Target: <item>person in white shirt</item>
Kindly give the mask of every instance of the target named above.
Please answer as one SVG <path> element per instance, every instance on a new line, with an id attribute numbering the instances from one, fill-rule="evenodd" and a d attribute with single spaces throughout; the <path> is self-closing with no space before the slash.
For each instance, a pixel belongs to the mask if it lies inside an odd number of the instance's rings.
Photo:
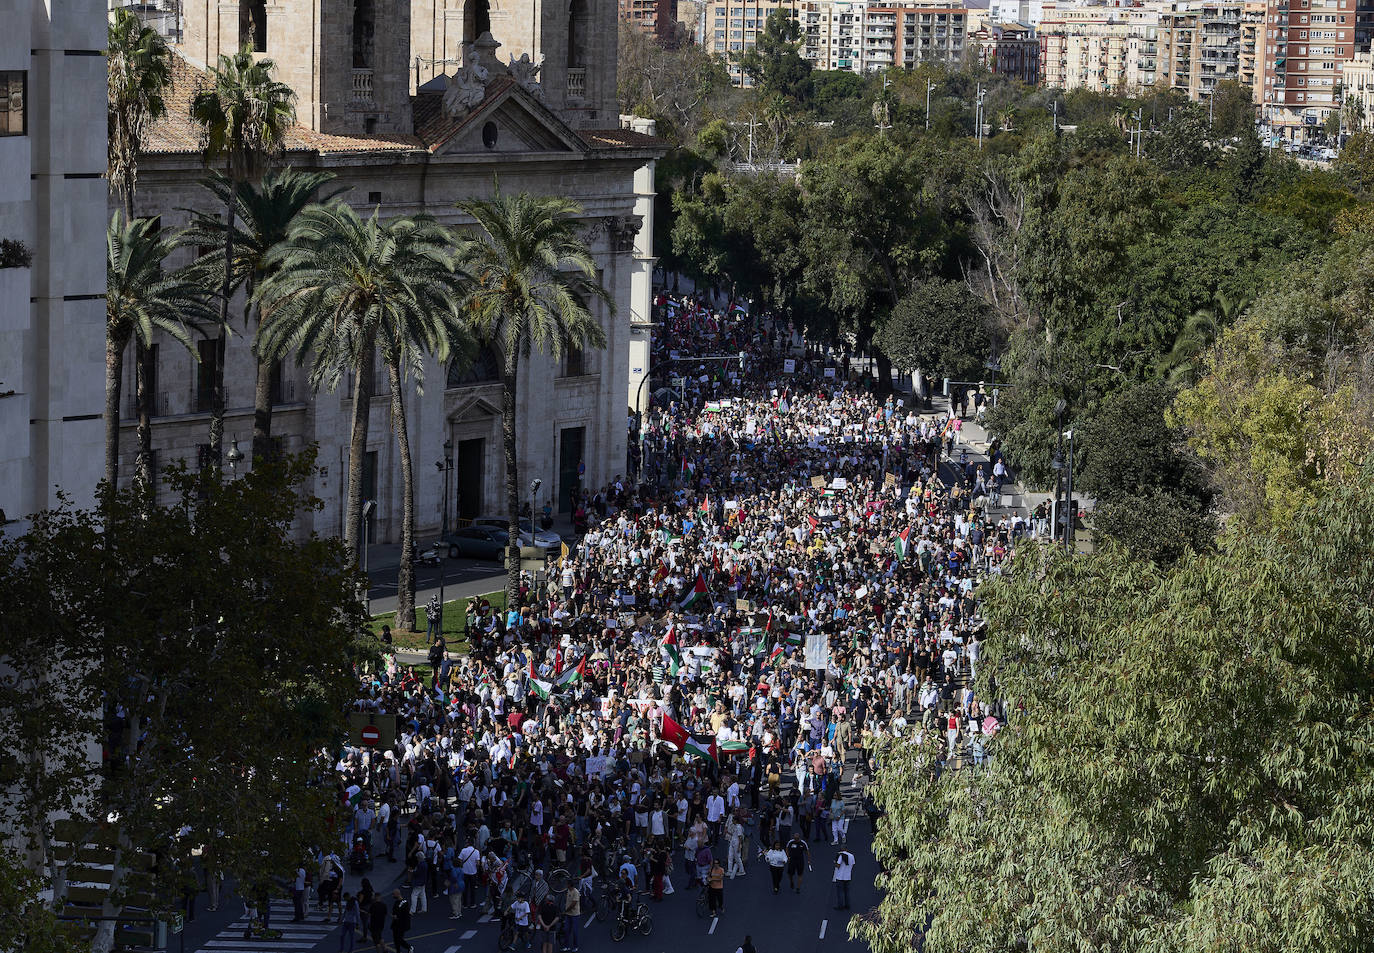
<path id="1" fill-rule="evenodd" d="M 849 889 L 855 860 L 854 855 L 843 848 L 837 855 L 832 879 L 836 887 L 836 910 L 850 910 L 850 902 Z"/>
<path id="2" fill-rule="evenodd" d="M 719 840 L 721 821 L 725 811 L 725 800 L 718 791 L 713 791 L 707 798 L 706 802 L 707 820 L 710 827 L 710 838 L 713 845 Z"/>

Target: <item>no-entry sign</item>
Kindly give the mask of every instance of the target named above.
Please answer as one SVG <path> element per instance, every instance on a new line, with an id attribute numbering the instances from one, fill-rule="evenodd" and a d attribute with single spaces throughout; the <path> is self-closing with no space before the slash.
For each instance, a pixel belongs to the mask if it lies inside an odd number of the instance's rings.
<path id="1" fill-rule="evenodd" d="M 378 748 L 384 750 L 393 746 L 397 738 L 396 715 L 371 712 L 350 712 L 349 717 L 349 744 L 356 747 Z"/>

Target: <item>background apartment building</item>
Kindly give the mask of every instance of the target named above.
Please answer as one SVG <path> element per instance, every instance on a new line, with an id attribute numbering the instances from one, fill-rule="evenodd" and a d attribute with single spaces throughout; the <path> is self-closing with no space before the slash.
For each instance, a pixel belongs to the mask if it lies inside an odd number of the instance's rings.
<path id="1" fill-rule="evenodd" d="M 619 18 L 643 33 L 656 36 L 661 40 L 668 41 L 674 36 L 678 14 L 678 0 L 618 0 Z"/>
<path id="2" fill-rule="evenodd" d="M 738 84 L 748 83 L 737 63 L 740 54 L 753 47 L 774 10 L 782 8 L 798 19 L 803 35 L 802 55 L 818 70 L 843 70 L 861 73 L 899 66 L 910 68 L 929 61 L 957 65 L 963 58 L 969 22 L 969 9 L 948 4 L 947 0 L 905 0 L 896 3 L 866 4 L 849 0 L 793 0 L 775 3 L 765 0 L 729 0 L 709 4 L 704 46 L 727 59 L 733 80 Z"/>
<path id="3" fill-rule="evenodd" d="M 1256 71 L 1264 78 L 1259 92 L 1264 119 L 1273 133 L 1286 138 L 1304 140 L 1314 137 L 1328 113 L 1340 105 L 1339 93 L 1345 64 L 1370 48 L 1371 21 L 1374 17 L 1374 0 L 1269 0 L 1266 8 L 1260 60 L 1263 68 Z"/>
<path id="4" fill-rule="evenodd" d="M 1362 51 L 1343 63 L 1341 73 L 1341 86 L 1344 101 L 1353 100 L 1360 104 L 1357 118 L 1347 118 L 1345 131 L 1366 130 L 1374 129 L 1374 55 L 1369 51 Z"/>

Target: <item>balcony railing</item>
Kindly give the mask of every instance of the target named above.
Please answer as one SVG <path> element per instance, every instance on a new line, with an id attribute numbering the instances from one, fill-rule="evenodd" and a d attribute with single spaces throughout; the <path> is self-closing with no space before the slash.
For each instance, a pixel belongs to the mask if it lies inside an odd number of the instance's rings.
<path id="1" fill-rule="evenodd" d="M 352 69 L 352 98 L 354 102 L 370 103 L 374 102 L 373 85 L 373 69 Z"/>
<path id="2" fill-rule="evenodd" d="M 586 90 L 586 68 L 568 68 L 567 73 L 567 94 L 569 99 L 585 100 Z"/>

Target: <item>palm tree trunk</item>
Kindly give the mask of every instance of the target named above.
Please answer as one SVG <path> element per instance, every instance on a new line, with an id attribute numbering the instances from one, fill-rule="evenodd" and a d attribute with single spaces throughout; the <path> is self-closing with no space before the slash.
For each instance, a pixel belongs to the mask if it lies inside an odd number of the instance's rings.
<path id="1" fill-rule="evenodd" d="M 254 417 L 252 443 L 252 457 L 254 461 L 272 459 L 273 455 L 271 432 L 273 405 L 271 387 L 276 360 L 264 359 L 258 352 L 255 344 L 256 370 L 254 393 Z M 261 308 L 253 306 L 253 327 L 260 329 L 262 317 Z M 251 298 L 256 283 L 250 279 L 248 294 Z"/>
<path id="2" fill-rule="evenodd" d="M 225 270 L 221 292 L 220 313 L 220 325 L 216 348 L 217 364 L 214 368 L 212 403 L 209 437 L 209 456 L 217 467 L 222 461 L 221 453 L 226 399 L 224 375 L 224 358 L 226 350 L 226 331 L 228 325 L 233 261 L 233 235 L 236 193 L 235 184 L 231 181 L 226 205 Z"/>
<path id="3" fill-rule="evenodd" d="M 372 383 L 370 371 L 370 361 L 365 357 L 363 363 L 355 369 L 355 377 L 344 532 L 345 547 L 358 562 L 361 553 L 362 492 L 369 424 Z M 372 339 L 368 339 L 363 349 L 364 354 L 370 356 L 372 352 Z"/>
<path id="4" fill-rule="evenodd" d="M 507 349 L 502 380 L 502 431 L 505 460 L 505 475 L 508 517 L 507 577 L 506 594 L 508 607 L 518 607 L 519 599 L 520 557 L 519 552 L 519 518 L 520 496 L 516 438 L 516 407 L 518 355 L 514 346 Z"/>
<path id="5" fill-rule="evenodd" d="M 106 355 L 105 446 L 105 481 L 110 492 L 116 490 L 118 485 L 118 465 L 120 434 L 120 403 L 122 395 L 122 378 L 125 352 L 127 347 L 127 337 L 107 334 Z"/>
<path id="6" fill-rule="evenodd" d="M 152 483 L 151 403 L 155 396 L 148 392 L 152 376 L 153 351 L 140 340 L 135 338 L 136 374 L 135 401 L 136 407 L 138 448 L 135 476 L 136 483 L 142 488 L 150 487 Z"/>
<path id="7" fill-rule="evenodd" d="M 412 632 L 416 631 L 415 606 L 415 580 L 414 567 L 410 557 L 414 543 L 414 493 L 412 463 L 398 361 L 388 361 L 388 369 L 393 427 L 397 440 L 403 489 L 403 508 L 401 542 L 401 556 L 398 567 L 397 589 L 398 601 L 395 622 L 397 628 Z"/>

